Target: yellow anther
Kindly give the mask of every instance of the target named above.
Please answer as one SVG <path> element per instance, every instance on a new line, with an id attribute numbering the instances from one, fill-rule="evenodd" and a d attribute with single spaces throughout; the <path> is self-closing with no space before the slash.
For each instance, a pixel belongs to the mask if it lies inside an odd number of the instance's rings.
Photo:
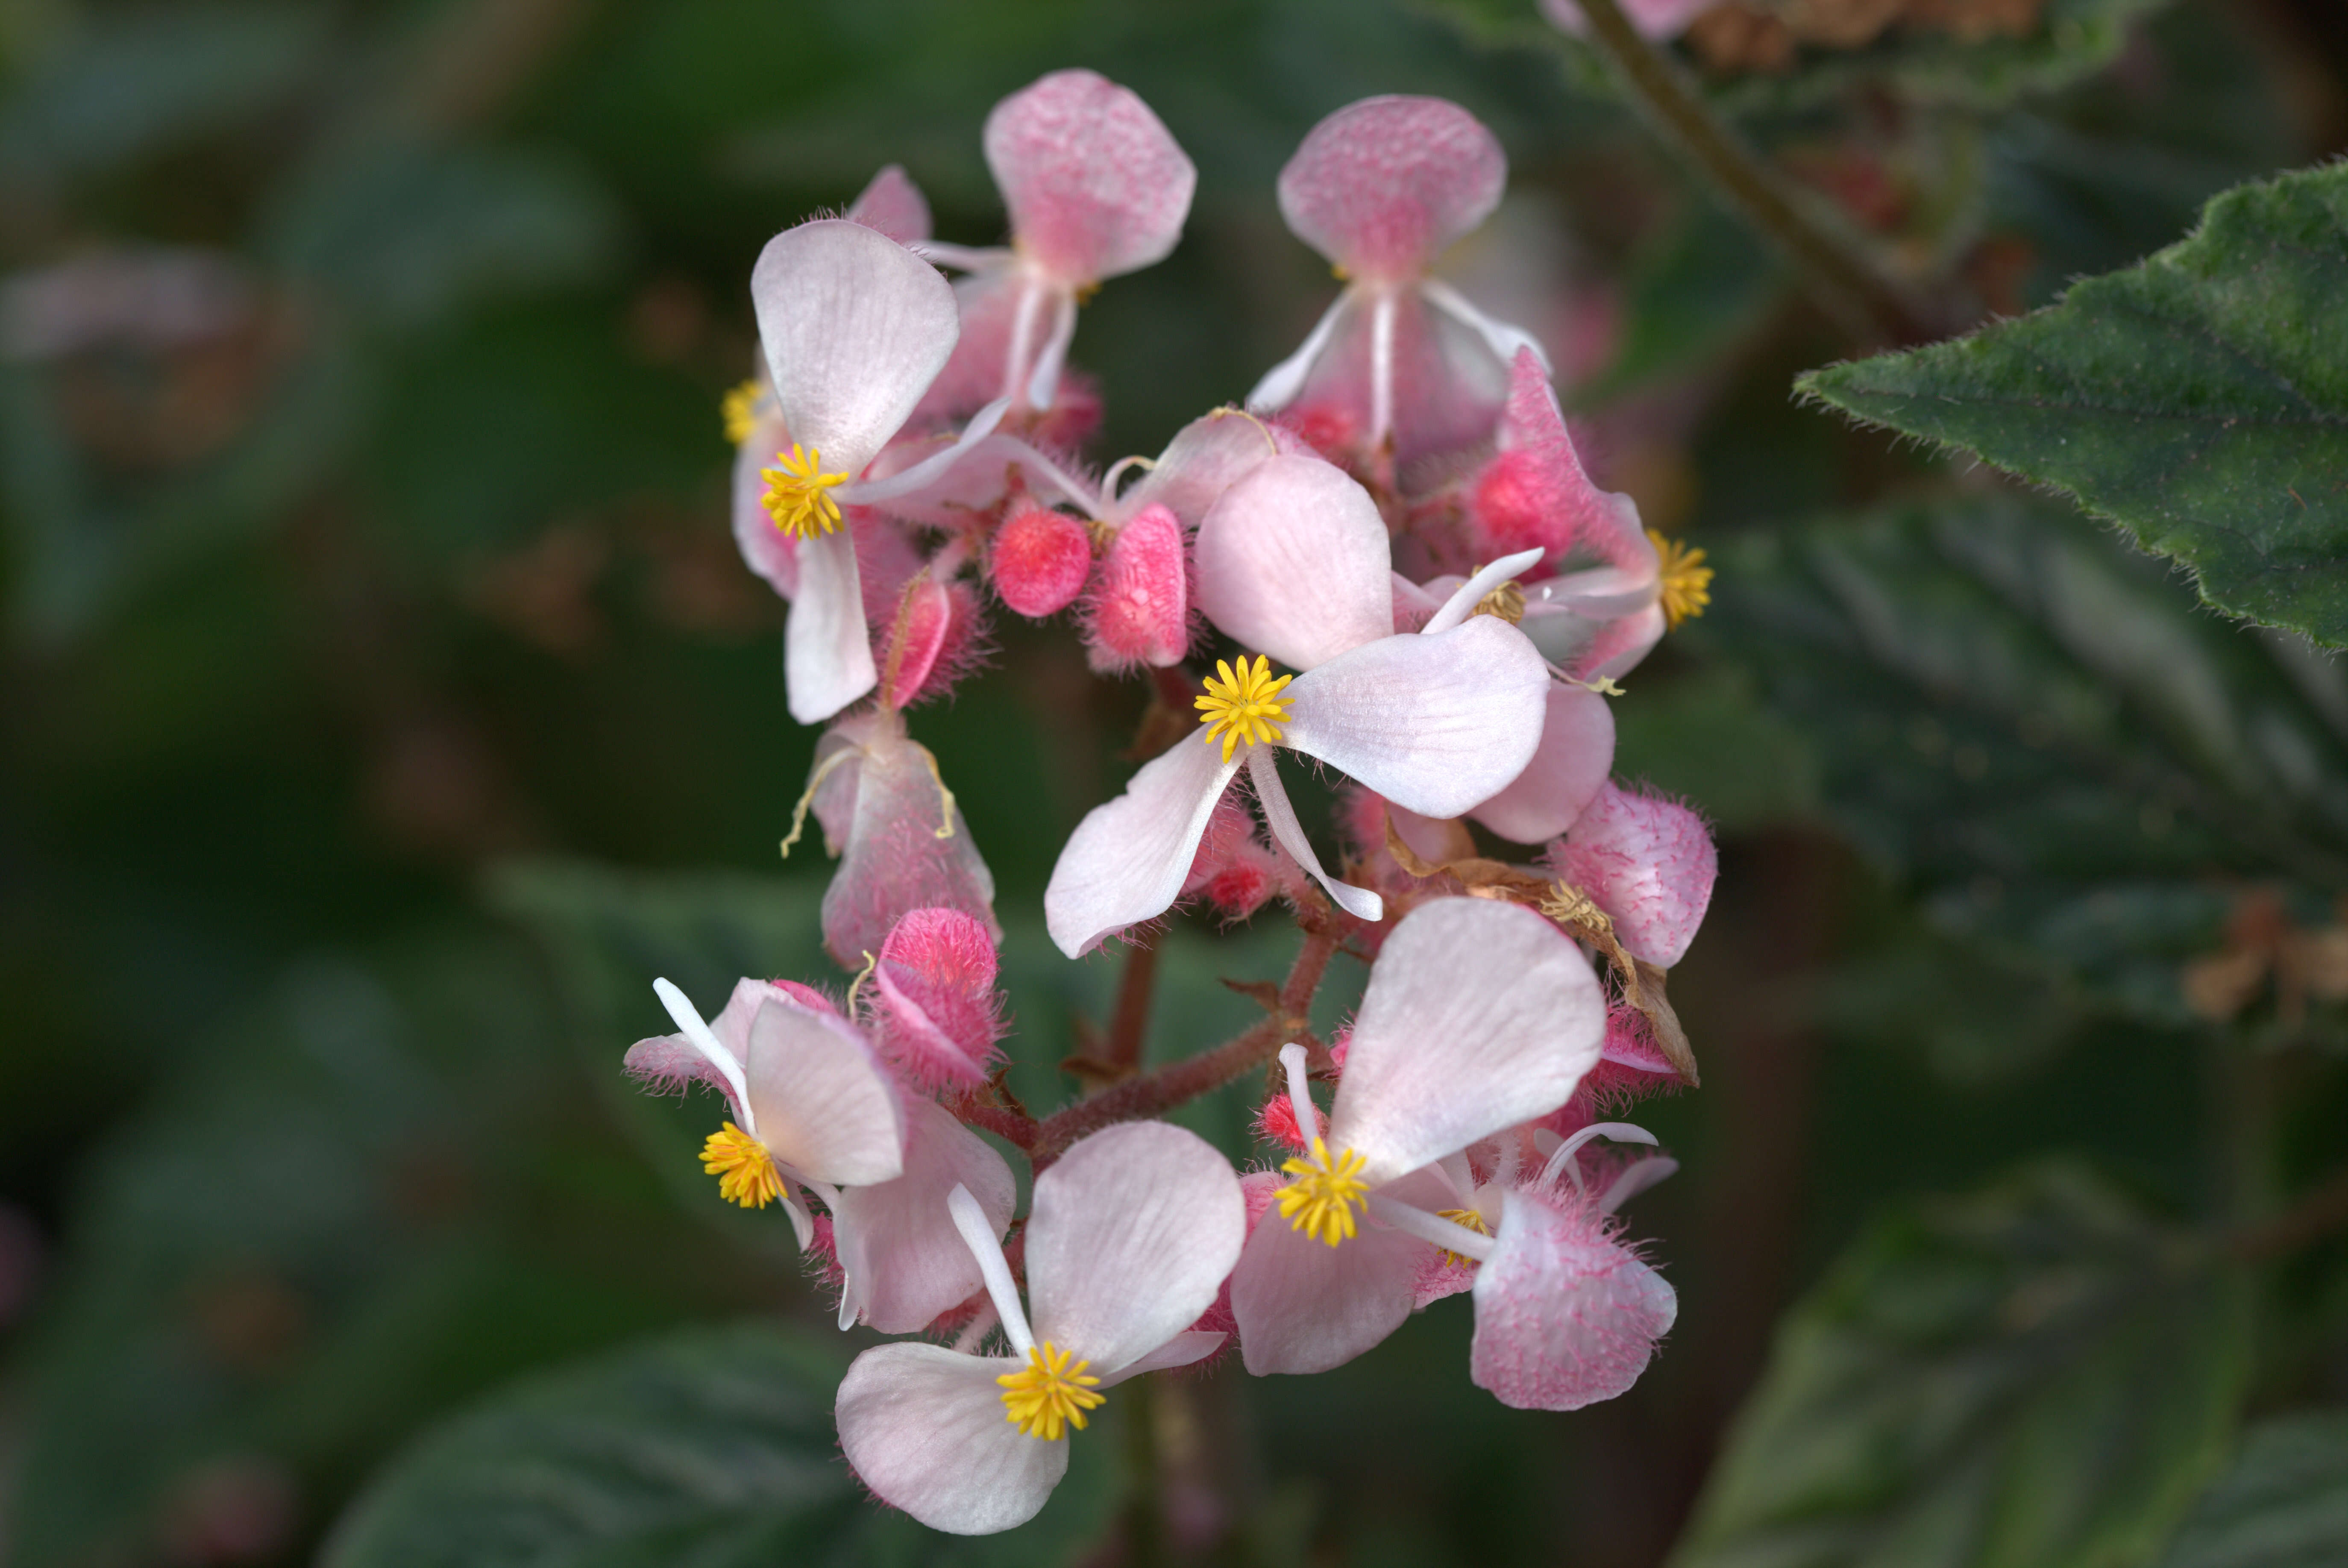
<path id="1" fill-rule="evenodd" d="M 845 472 L 821 472 L 819 451 L 794 444 L 788 454 L 778 454 L 778 466 L 761 470 L 767 486 L 762 502 L 780 531 L 797 540 L 829 534 L 841 524 L 841 510 L 829 491 L 850 479 Z"/>
<path id="2" fill-rule="evenodd" d="M 1027 1368 L 997 1377 L 1008 1421 L 1017 1426 L 1025 1435 L 1058 1441 L 1069 1427 L 1083 1430 L 1087 1419 L 1084 1412 L 1104 1404 L 1105 1396 L 1093 1391 L 1101 1379 L 1086 1374 L 1089 1361 L 1072 1361 L 1072 1352 L 1061 1351 L 1048 1341 L 1029 1349 Z"/>
<path id="3" fill-rule="evenodd" d="M 730 444 L 739 446 L 754 433 L 757 421 L 757 406 L 762 391 L 759 382 L 754 378 L 741 383 L 726 393 L 720 405 L 726 438 Z"/>
<path id="4" fill-rule="evenodd" d="M 1277 1190 L 1276 1198 L 1282 1216 L 1295 1229 L 1333 1247 L 1356 1234 L 1355 1204 L 1366 1211 L 1368 1184 L 1359 1177 L 1366 1158 L 1348 1148 L 1333 1160 L 1322 1137 L 1313 1138 L 1311 1158 L 1290 1159 L 1282 1170 L 1298 1179 Z"/>
<path id="5" fill-rule="evenodd" d="M 762 1208 L 784 1196 L 783 1179 L 766 1146 L 729 1120 L 705 1141 L 701 1156 L 705 1172 L 718 1176 L 721 1198 L 747 1208 Z"/>
<path id="6" fill-rule="evenodd" d="M 1285 675 L 1272 679 L 1267 658 L 1258 655 L 1251 665 L 1243 655 L 1235 672 L 1230 661 L 1217 661 L 1220 678 L 1210 675 L 1204 681 L 1206 695 L 1195 698 L 1209 745 L 1220 738 L 1223 760 L 1228 763 L 1241 742 L 1279 741 L 1282 733 L 1275 725 L 1289 722 L 1289 700 L 1277 696 L 1295 677 Z"/>
<path id="7" fill-rule="evenodd" d="M 1706 553 L 1703 549 L 1689 548 L 1651 529 L 1646 531 L 1659 556 L 1660 600 L 1669 628 L 1675 628 L 1682 621 L 1701 615 L 1710 601 L 1709 586 L 1715 574 L 1714 569 L 1703 564 Z"/>
<path id="8" fill-rule="evenodd" d="M 1511 624 L 1520 624 L 1526 612 L 1526 597 L 1520 585 L 1513 580 L 1503 583 L 1483 596 L 1470 612 L 1471 615 L 1490 615 Z"/>
<path id="9" fill-rule="evenodd" d="M 1480 1212 L 1472 1209 L 1454 1209 L 1437 1212 L 1439 1217 L 1450 1221 L 1478 1234 L 1488 1236 L 1492 1233 Z M 1460 1264 L 1472 1261 L 1464 1255 L 1446 1249 L 1443 1253 L 1444 1263 L 1450 1264 Z"/>

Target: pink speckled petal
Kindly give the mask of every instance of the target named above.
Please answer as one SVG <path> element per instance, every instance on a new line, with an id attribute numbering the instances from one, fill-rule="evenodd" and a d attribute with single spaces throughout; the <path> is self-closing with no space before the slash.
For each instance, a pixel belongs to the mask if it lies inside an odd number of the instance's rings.
<path id="1" fill-rule="evenodd" d="M 1506 156 L 1490 132 L 1466 110 L 1443 99 L 1391 95 L 1365 99 L 1333 113 L 1314 127 L 1282 170 L 1277 186 L 1281 209 L 1292 232 L 1357 277 L 1396 280 L 1419 273 L 1449 243 L 1479 225 L 1498 203 L 1506 182 Z"/>
<path id="2" fill-rule="evenodd" d="M 1004 200 L 1019 250 L 1064 285 L 1081 287 L 1162 260 L 1179 240 L 1195 187 L 1196 170 L 1159 119 L 1137 95 L 1086 69 L 1051 73 L 995 106 L 983 130 L 984 155 Z"/>
<path id="3" fill-rule="evenodd" d="M 1477 1322 L 1471 1350 L 1471 1380 L 1513 1408 L 1568 1411 L 1616 1397 L 1633 1386 L 1676 1315 L 1676 1295 L 1663 1278 L 1609 1234 L 1602 1216 L 1584 1205 L 1561 1209 L 1511 1191 L 1506 1193 L 1493 1255 L 1482 1265 L 1473 1289 Z"/>
<path id="4" fill-rule="evenodd" d="M 1575 823 L 1557 861 L 1561 872 L 1607 911 L 1628 952 L 1647 962 L 1667 969 L 1682 959 L 1705 913 L 1717 873 L 1717 851 L 1701 815 L 1676 801 L 1632 793 L 1607 783 Z"/>

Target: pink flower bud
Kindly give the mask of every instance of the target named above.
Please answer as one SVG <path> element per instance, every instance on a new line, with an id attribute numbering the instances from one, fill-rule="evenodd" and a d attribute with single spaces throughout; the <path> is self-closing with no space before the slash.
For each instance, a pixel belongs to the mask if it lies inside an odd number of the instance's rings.
<path id="1" fill-rule="evenodd" d="M 999 1056 L 994 1047 L 1003 1033 L 995 950 L 984 925 L 966 913 L 947 907 L 913 909 L 897 923 L 881 949 L 872 978 L 877 1043 L 884 1057 L 910 1080 L 926 1088 L 982 1084 Z"/>
<path id="2" fill-rule="evenodd" d="M 1174 512 L 1160 504 L 1145 508 L 1121 528 L 1102 562 L 1087 605 L 1086 631 L 1089 662 L 1097 672 L 1121 670 L 1141 664 L 1169 665 L 1180 660 L 1189 642 L 1189 583 L 1183 530 Z"/>
<path id="3" fill-rule="evenodd" d="M 941 584 L 924 576 L 908 588 L 891 632 L 899 645 L 882 651 L 879 662 L 888 686 L 883 697 L 888 706 L 901 709 L 946 693 L 979 663 L 987 648 L 976 597 L 965 583 Z"/>
<path id="4" fill-rule="evenodd" d="M 1092 567 L 1091 539 L 1078 520 L 1027 499 L 1015 504 L 994 537 L 988 561 L 989 574 L 999 597 L 1015 613 L 1034 619 L 1050 616 L 1075 601 L 1082 592 Z"/>

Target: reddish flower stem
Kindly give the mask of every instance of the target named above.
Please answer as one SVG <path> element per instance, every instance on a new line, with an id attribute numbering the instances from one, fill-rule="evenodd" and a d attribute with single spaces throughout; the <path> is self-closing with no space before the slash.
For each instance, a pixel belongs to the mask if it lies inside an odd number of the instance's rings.
<path id="1" fill-rule="evenodd" d="M 1135 944 L 1128 948 L 1112 1016 L 1110 1030 L 1103 1047 L 1101 1066 L 1108 1069 L 1113 1079 L 1129 1077 L 1139 1069 L 1146 1048 L 1148 1026 L 1158 965 L 1158 951 L 1155 946 Z"/>

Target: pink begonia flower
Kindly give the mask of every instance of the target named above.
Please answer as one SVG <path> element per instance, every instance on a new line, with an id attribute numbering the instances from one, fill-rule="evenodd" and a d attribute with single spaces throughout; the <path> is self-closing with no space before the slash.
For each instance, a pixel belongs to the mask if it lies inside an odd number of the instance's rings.
<path id="1" fill-rule="evenodd" d="M 705 1022 L 681 992 L 664 978 L 654 986 L 682 1033 L 640 1041 L 625 1058 L 631 1074 L 664 1088 L 701 1080 L 720 1088 L 736 1117 L 704 1147 L 704 1170 L 720 1177 L 720 1194 L 750 1208 L 780 1199 L 804 1251 L 816 1237 L 799 1187 L 814 1191 L 831 1212 L 831 1243 L 842 1274 L 839 1326 L 865 1321 L 885 1333 L 916 1332 L 981 1288 L 983 1279 L 955 1228 L 940 1218 L 947 1192 L 967 1188 L 997 1237 L 1008 1229 L 1016 1185 L 1002 1156 L 937 1105 L 900 1092 L 861 1032 L 805 987 L 744 978 L 713 1024 Z"/>
<path id="2" fill-rule="evenodd" d="M 803 724 L 829 717 L 877 684 L 850 512 L 911 497 L 947 476 L 968 449 L 989 434 L 1006 406 L 983 409 L 953 440 L 880 476 L 866 473 L 906 422 L 954 348 L 960 326 L 952 289 L 928 263 L 872 227 L 845 219 L 806 222 L 768 241 L 753 272 L 752 293 L 778 420 L 792 445 L 764 469 L 763 504 L 778 530 L 794 539 L 796 580 L 785 638 L 789 711 Z"/>
<path id="3" fill-rule="evenodd" d="M 1636 30 L 1649 38 L 1662 39 L 1678 36 L 1696 17 L 1722 4 L 1724 0 L 1622 0 L 1622 10 Z M 1553 25 L 1577 38 L 1587 36 L 1588 21 L 1574 0 L 1541 0 L 1542 14 Z"/>
<path id="4" fill-rule="evenodd" d="M 1013 245 L 1007 250 L 973 249 L 932 242 L 919 248 L 934 262 L 969 272 L 957 286 L 963 340 L 924 407 L 950 418 L 1000 397 L 1022 409 L 1045 410 L 1055 403 L 1080 301 L 1099 283 L 1163 260 L 1179 238 L 1196 184 L 1196 170 L 1158 118 L 1136 94 L 1087 70 L 1071 69 L 1049 74 L 995 106 L 983 130 L 984 155 L 1009 214 Z"/>
<path id="5" fill-rule="evenodd" d="M 1004 1031 L 1000 996 L 995 987 L 999 962 L 988 927 L 967 913 L 951 908 L 919 908 L 900 918 L 880 950 L 871 975 L 871 1012 L 881 1053 L 907 1080 L 923 1088 L 972 1088 L 983 1084 L 1001 1055 L 995 1047 Z"/>
<path id="6" fill-rule="evenodd" d="M 813 808 L 829 852 L 841 858 L 823 902 L 821 916 L 826 949 L 845 968 L 857 969 L 880 950 L 901 920 L 915 909 L 942 908 L 959 911 L 982 923 L 991 942 L 1001 940 L 992 908 L 994 882 L 931 752 L 909 738 L 901 714 L 886 708 L 838 720 L 823 737 L 784 852 L 798 836 L 806 810 Z"/>
<path id="7" fill-rule="evenodd" d="M 1370 459 L 1390 445 L 1396 464 L 1486 441 L 1507 390 L 1507 365 L 1522 347 L 1540 352 L 1527 333 L 1488 317 L 1426 270 L 1449 244 L 1481 224 L 1498 204 L 1506 181 L 1506 157 L 1492 134 L 1463 108 L 1439 98 L 1394 96 L 1363 99 L 1327 117 L 1311 131 L 1279 176 L 1279 204 L 1292 232 L 1334 263 L 1347 286 L 1294 355 L 1268 371 L 1247 397 L 1250 409 L 1281 413 L 1324 451 Z"/>
<path id="8" fill-rule="evenodd" d="M 1230 1163 L 1196 1135 L 1162 1122 L 1116 1125 L 1079 1141 L 1036 1180 L 1024 1241 L 1030 1318 L 990 1221 L 968 1193 L 955 1191 L 947 1207 L 980 1266 L 1010 1355 L 987 1357 L 929 1344 L 897 1343 L 865 1351 L 851 1366 L 839 1390 L 835 1412 L 842 1449 L 854 1472 L 879 1498 L 934 1529 L 967 1536 L 1008 1531 L 1038 1512 L 1067 1469 L 1067 1428 L 1081 1429 L 1107 1389 L 1142 1371 L 1192 1363 L 1213 1352 L 1226 1336 L 1189 1328 L 1214 1303 L 1245 1239 L 1246 1204 Z M 974 1346 L 987 1326 L 983 1319 L 963 1339 Z"/>
<path id="9" fill-rule="evenodd" d="M 625 1069 L 639 1078 L 664 1088 L 705 1081 L 723 1092 L 735 1117 L 704 1149 L 705 1168 L 721 1178 L 721 1193 L 748 1208 L 780 1200 L 804 1249 L 812 1239 L 811 1218 L 797 1189 L 806 1186 L 833 1206 L 840 1187 L 891 1181 L 904 1170 L 904 1112 L 896 1087 L 861 1033 L 836 1013 L 772 982 L 741 979 L 712 1026 L 670 981 L 655 979 L 654 989 L 681 1032 L 639 1041 L 627 1052 Z"/>
<path id="10" fill-rule="evenodd" d="M 1386 1337 L 1412 1310 L 1427 1248 L 1391 1218 L 1440 1209 L 1447 1188 L 1436 1162 L 1562 1105 L 1598 1058 L 1606 1022 L 1603 993 L 1585 956 L 1553 924 L 1528 909 L 1494 901 L 1448 897 L 1420 905 L 1388 935 L 1356 1016 L 1325 1132 L 1313 1123 L 1301 1047 L 1283 1049 L 1298 1129 L 1314 1128 L 1310 1154 L 1284 1167 L 1294 1177 L 1278 1194 L 1278 1212 L 1256 1225 L 1233 1278 L 1232 1298 L 1246 1367 L 1255 1374 L 1318 1372 L 1352 1359 Z M 1357 1230 L 1355 1210 L 1364 1207 L 1373 1222 Z"/>
<path id="11" fill-rule="evenodd" d="M 1555 576 L 1526 583 L 1523 629 L 1548 657 L 1577 680 L 1592 682 L 1625 674 L 1645 655 L 1666 629 L 1663 561 L 1630 496 L 1599 490 L 1585 472 L 1543 368 L 1525 352 L 1510 366 L 1510 393 L 1499 428 L 1498 450 L 1472 488 L 1469 511 L 1484 548 L 1498 551 L 1539 549 L 1546 563 L 1587 562 Z"/>
<path id="12" fill-rule="evenodd" d="M 1625 791 L 1609 781 L 1547 859 L 1562 878 L 1584 891 L 1612 921 L 1617 934 L 1631 955 L 1667 970 L 1682 959 L 1706 912 L 1718 871 L 1717 851 L 1702 815 L 1676 801 Z"/>
<path id="13" fill-rule="evenodd" d="M 1420 630 L 1438 634 L 1468 615 L 1487 593 L 1540 560 L 1537 552 L 1519 551 L 1455 583 L 1440 602 L 1398 578 L 1391 569 L 1390 537 L 1375 502 L 1363 488 L 1333 465 L 1307 457 L 1283 457 L 1261 463 L 1227 489 L 1200 525 L 1195 552 L 1200 607 L 1210 622 L 1242 645 L 1304 672 L 1397 631 L 1405 591 L 1426 610 Z M 1554 684 L 1544 688 L 1537 747 L 1524 767 L 1466 811 L 1504 836 L 1537 843 L 1565 830 L 1612 769 L 1613 719 L 1604 698 L 1585 688 Z M 1406 810 L 1419 810 L 1411 801 L 1395 800 Z"/>
<path id="14" fill-rule="evenodd" d="M 1179 896 L 1208 825 L 1227 787 L 1244 767 L 1273 840 L 1345 910 L 1366 922 L 1383 918 L 1379 895 L 1337 881 L 1320 865 L 1277 773 L 1276 750 L 1292 749 L 1337 768 L 1389 798 L 1430 816 L 1456 816 L 1489 799 L 1522 773 L 1538 748 L 1550 679 L 1532 645 L 1504 621 L 1468 613 L 1488 585 L 1471 584 L 1421 633 L 1398 634 L 1349 619 L 1342 581 L 1359 576 L 1358 561 L 1303 559 L 1285 563 L 1267 555 L 1267 569 L 1291 573 L 1279 586 L 1290 599 L 1328 608 L 1327 616 L 1296 615 L 1282 656 L 1316 659 L 1301 676 L 1272 677 L 1266 658 L 1220 665 L 1199 702 L 1206 734 L 1180 741 L 1136 774 L 1119 798 L 1091 810 L 1065 846 L 1045 895 L 1047 930 L 1065 953 L 1076 957 L 1123 928 L 1158 917 Z M 1220 511 L 1244 488 L 1292 463 L 1350 480 L 1316 459 L 1271 459 L 1216 504 Z M 1319 655 L 1359 632 L 1362 638 L 1323 660 Z M 1254 603 L 1280 597 L 1268 583 Z"/>

